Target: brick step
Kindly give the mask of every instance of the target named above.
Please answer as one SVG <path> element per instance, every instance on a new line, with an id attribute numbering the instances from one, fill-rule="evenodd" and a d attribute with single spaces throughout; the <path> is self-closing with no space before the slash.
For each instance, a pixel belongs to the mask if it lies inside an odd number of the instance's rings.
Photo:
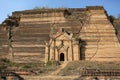
<path id="1" fill-rule="evenodd" d="M 107 32 L 109 33 L 105 32 L 101 33 L 95 33 L 93 32 L 89 33 L 85 32 L 80 35 L 85 36 L 92 36 L 90 35 L 95 36 L 99 36 L 100 35 L 104 36 L 105 34 L 105 36 L 116 35 L 112 33 L 114 32 Z"/>
<path id="2" fill-rule="evenodd" d="M 91 32 L 96 33 L 94 32 L 99 33 L 105 33 L 103 32 L 108 33 L 106 32 L 111 33 L 109 32 L 114 33 L 116 32 L 113 30 L 94 30 L 96 29 L 92 30 L 94 29 L 89 30 L 85 29 L 87 30 L 82 30 L 81 33 L 83 32 L 88 33 L 93 33 Z"/>
<path id="3" fill-rule="evenodd" d="M 0 47 L 0 54 L 7 54 L 8 53 L 9 49 L 8 47 Z"/>
<path id="4" fill-rule="evenodd" d="M 9 47 L 9 45 L 7 44 L 2 44 L 1 46 L 0 44 L 0 48 L 5 47 Z"/>
<path id="5" fill-rule="evenodd" d="M 75 20 L 70 21 L 66 20 L 67 21 L 61 24 L 57 23 L 54 24 L 59 26 L 63 27 L 61 26 L 68 27 L 70 26 L 71 27 L 77 26 L 80 26 L 80 24 L 75 24 L 75 22 L 74 24 Z"/>
<path id="6" fill-rule="evenodd" d="M 86 49 L 85 53 L 86 51 L 86 54 L 91 54 L 89 53 L 93 54 L 91 53 L 95 52 L 93 53 L 98 52 L 96 53 L 102 56 L 106 55 L 110 56 L 108 54 L 112 55 L 110 54 L 114 55 L 118 55 L 117 54 L 120 55 L 120 54 L 119 54 L 120 50 L 116 49 L 112 50 L 114 49 L 112 49 L 108 51 L 108 49 L 107 48 L 101 49 L 103 48 L 97 48 L 95 49 L 94 47 L 94 51 L 92 48 L 92 50 L 90 49 Z M 119 57 L 120 57 L 120 56 L 116 56 Z M 112 47 L 111 46 L 111 48 L 112 48 Z M 116 48 L 117 48 L 117 47 L 116 46 Z M 105 51 L 106 51 L 106 52 L 105 53 Z"/>
<path id="7" fill-rule="evenodd" d="M 87 36 L 81 36 L 82 39 L 116 39 L 118 38 L 114 35 L 115 36 L 94 36 L 91 35 Z"/>
<path id="8" fill-rule="evenodd" d="M 45 40 L 41 40 L 33 39 L 21 39 L 23 40 L 19 39 L 17 40 L 13 40 L 12 45 L 19 45 L 23 44 L 24 45 L 32 45 L 30 44 L 37 45 L 44 45 L 45 44 Z"/>
<path id="9" fill-rule="evenodd" d="M 42 61 L 38 61 L 37 60 L 35 61 L 36 60 L 32 61 L 34 60 L 30 61 L 23 60 L 25 61 L 21 60 L 18 60 L 14 59 L 14 62 L 19 63 L 26 63 L 24 64 L 31 63 L 39 63 L 42 65 L 42 66 L 39 67 L 41 67 L 44 66 L 40 63 L 42 63 L 44 62 Z"/>
<path id="10" fill-rule="evenodd" d="M 107 20 L 107 18 L 105 14 L 103 13 L 97 13 L 93 15 L 91 15 L 92 20 L 93 19 L 100 19 Z"/>
<path id="11" fill-rule="evenodd" d="M 19 26 L 25 26 L 38 25 L 52 25 L 49 23 L 42 23 L 38 24 L 31 22 L 29 25 L 28 22 L 21 22 L 20 21 Z"/>
<path id="12" fill-rule="evenodd" d="M 27 25 L 22 25 L 18 27 L 22 29 L 27 28 L 36 28 L 34 29 L 41 28 L 49 28 L 54 25 L 50 24 L 33 24 L 29 25 L 31 24 L 25 24 Z"/>
<path id="13" fill-rule="evenodd" d="M 104 41 L 109 40 L 113 40 L 117 41 L 117 38 L 115 37 L 81 37 L 81 39 L 86 41 L 87 40 L 96 40 L 94 41 L 100 40 L 98 41 L 103 41 L 106 40 Z"/>
<path id="14" fill-rule="evenodd" d="M 94 19 L 91 19 L 91 22 L 99 23 L 103 23 L 101 22 L 106 23 L 111 23 L 106 19 L 102 19 L 98 18 L 100 19 L 96 18 L 92 18 Z"/>
<path id="15" fill-rule="evenodd" d="M 83 27 L 83 29 L 88 29 L 88 30 L 114 30 L 114 28 L 107 25 L 106 25 L 105 24 L 103 25 L 102 24 L 98 26 L 98 25 L 93 24 L 93 25 L 91 24 L 91 26 L 85 26 L 85 27 Z M 104 27 L 103 27 L 104 26 Z"/>
<path id="16" fill-rule="evenodd" d="M 22 17 L 21 22 L 30 22 L 43 21 L 65 21 L 65 18 L 63 17 L 55 17 L 57 18 L 53 17 L 49 17 L 51 18 L 29 18 L 25 19 L 27 18 L 23 18 Z"/>
<path id="17" fill-rule="evenodd" d="M 44 54 L 45 52 L 45 50 L 34 51 L 30 50 L 32 51 L 27 51 L 23 50 L 25 51 L 21 50 L 22 51 L 18 50 L 20 51 L 14 51 L 12 52 L 16 55 L 22 55 L 22 54 L 26 55 L 28 53 L 29 53 L 28 56 L 30 54 L 34 55 L 35 53 Z"/>
<path id="18" fill-rule="evenodd" d="M 0 33 L 0 38 L 3 37 L 8 37 L 8 34 L 7 33 L 3 34 L 5 33 Z"/>
<path id="19" fill-rule="evenodd" d="M 103 61 L 108 62 L 119 61 L 120 59 L 120 58 L 108 58 L 105 57 L 101 58 L 94 58 L 91 60 L 96 61 Z M 89 60 L 89 58 L 86 58 L 86 60 Z"/>
<path id="20" fill-rule="evenodd" d="M 99 54 L 105 53 L 106 54 L 119 54 L 120 50 L 118 46 L 114 47 L 116 46 L 112 47 L 100 47 L 98 46 L 97 48 L 97 46 L 93 48 L 91 47 L 87 48 L 85 47 L 80 49 L 85 52 L 87 53 L 85 54 L 89 53 L 93 54 L 92 53 L 97 51 L 98 53 L 99 51 Z M 105 50 L 106 52 L 107 53 L 104 52 Z"/>
<path id="21" fill-rule="evenodd" d="M 22 55 L 23 54 L 20 55 L 16 53 L 15 53 L 14 57 L 17 57 L 15 58 L 20 57 L 22 57 L 20 58 L 25 57 L 31 58 L 34 57 L 39 58 L 40 61 L 41 58 L 45 58 L 45 55 L 44 54 L 38 55 L 33 55 L 35 54 L 30 55 L 28 54 L 24 55 L 25 53 Z"/>
<path id="22" fill-rule="evenodd" d="M 23 27 L 24 28 L 25 27 L 32 28 L 35 27 L 33 28 L 44 27 L 50 27 L 52 25 L 50 24 L 33 24 L 35 23 L 32 24 L 20 23 L 19 27 L 22 28 Z"/>
<path id="23" fill-rule="evenodd" d="M 10 48 L 7 47 L 4 47 L 0 46 L 1 51 L 2 50 L 6 50 Z"/>
<path id="24" fill-rule="evenodd" d="M 107 48 L 118 47 L 118 45 L 116 44 L 110 44 L 98 45 L 97 47 L 97 43 L 96 45 L 86 45 L 85 48 L 98 48 L 96 47 L 101 48 Z"/>
<path id="25" fill-rule="evenodd" d="M 31 31 L 24 31 L 26 30 L 22 31 L 18 30 L 16 31 L 12 31 L 13 35 L 26 34 L 31 34 Z M 41 31 L 36 32 L 38 31 L 32 31 L 32 34 L 48 34 L 49 36 L 50 30 L 45 31 L 43 30 L 44 31 L 39 32 Z M 48 32 L 47 33 L 47 31 L 48 31 Z"/>
<path id="26" fill-rule="evenodd" d="M 17 56 L 15 56 L 14 58 L 14 62 L 21 63 L 43 63 L 44 61 L 44 57 L 41 58 L 40 56 L 34 56 L 36 57 L 32 56 L 34 57 L 28 57 L 30 56 L 26 57 L 22 56 L 24 57 L 19 56 L 21 57 Z"/>
<path id="27" fill-rule="evenodd" d="M 8 40 L 9 38 L 6 36 L 0 36 L 0 39 L 4 39 Z"/>
<path id="28" fill-rule="evenodd" d="M 24 30 L 29 29 L 29 30 L 33 29 L 37 29 L 40 30 L 38 29 L 46 30 L 50 30 L 50 26 L 46 27 L 42 26 L 36 27 L 31 26 L 33 27 L 30 26 L 28 27 L 23 26 L 25 27 L 19 27 L 19 30 Z"/>
<path id="29" fill-rule="evenodd" d="M 113 37 L 109 38 L 111 37 L 106 38 L 102 37 L 102 38 L 88 37 L 83 37 L 81 38 L 82 40 L 87 42 L 88 41 L 94 41 L 98 42 L 102 41 L 100 42 L 107 41 L 118 41 L 118 39 L 116 37 L 112 38 Z"/>
<path id="30" fill-rule="evenodd" d="M 91 21 L 102 21 L 106 22 L 104 21 L 108 22 L 110 21 L 106 18 L 107 17 L 103 15 L 99 16 L 98 15 L 97 13 L 96 15 L 92 15 L 91 17 Z"/>
<path id="31" fill-rule="evenodd" d="M 22 15 L 21 18 L 37 18 L 50 17 L 64 17 L 64 15 L 62 14 L 58 15 L 60 14 L 56 15 L 52 14 L 54 13 L 50 13 L 48 14 L 32 14 L 26 15 Z"/>
<path id="32" fill-rule="evenodd" d="M 110 44 L 115 44 L 119 42 L 115 41 L 111 42 L 102 41 L 104 42 L 100 41 L 99 44 L 99 45 L 102 44 L 104 45 L 105 43 L 105 45 Z M 95 43 L 95 41 L 93 42 L 82 42 L 83 45 L 94 45 L 98 44 L 97 40 Z"/>
<path id="33" fill-rule="evenodd" d="M 31 44 L 33 43 L 27 44 L 22 43 L 20 44 L 12 44 L 12 47 L 45 47 L 45 45 L 39 44 Z"/>
<path id="34" fill-rule="evenodd" d="M 4 36 L 8 34 L 8 32 L 4 31 L 6 32 L 1 32 L 0 30 L 0 36 L 4 35 L 2 36 Z"/>
<path id="35" fill-rule="evenodd" d="M 21 55 L 23 52 L 24 54 L 29 53 L 29 54 L 32 53 L 32 54 L 39 53 L 43 53 L 44 55 L 45 51 L 45 50 L 34 51 L 30 50 L 32 51 L 28 50 L 30 51 L 25 50 L 23 51 L 24 50 L 21 50 L 17 51 L 13 51 L 13 53 L 17 55 Z"/>
<path id="36" fill-rule="evenodd" d="M 115 59 L 116 61 L 119 60 L 120 60 L 119 57 L 104 57 L 106 56 L 102 57 L 104 56 L 100 57 L 96 57 L 98 56 L 93 57 L 91 56 L 87 56 L 86 59 L 91 58 L 93 59 L 91 60 L 96 59 L 101 59 L 99 58 L 104 59 L 109 59 L 105 61 L 109 61 L 110 58 L 112 62 L 114 61 L 111 59 Z M 117 58 L 118 59 L 116 59 L 116 58 Z"/>
<path id="37" fill-rule="evenodd" d="M 120 59 L 119 55 L 120 57 L 120 54 L 118 53 L 109 53 L 109 56 L 108 54 L 100 53 L 96 53 L 94 57 L 105 57 L 114 58 L 112 57 L 116 58 L 119 57 Z M 95 51 L 94 52 L 88 53 L 86 51 L 86 57 L 92 57 L 94 55 Z"/>
<path id="38" fill-rule="evenodd" d="M 8 45 L 10 43 L 8 41 L 0 40 L 0 45 Z"/>
<path id="39" fill-rule="evenodd" d="M 63 20 L 47 20 L 41 21 L 43 20 L 38 21 L 34 21 L 30 20 L 32 21 L 25 21 L 20 23 L 34 24 L 32 23 L 37 24 L 49 24 L 60 23 L 58 24 L 62 23 L 65 23 L 67 21 Z"/>
<path id="40" fill-rule="evenodd" d="M 33 39 L 18 39 L 12 40 L 12 43 L 21 43 L 19 44 L 23 43 L 21 44 L 26 43 L 30 43 L 30 42 L 34 44 L 35 43 L 41 44 L 45 43 L 45 41 L 49 42 L 48 41 L 50 40 L 46 40 L 35 39 L 31 38 Z"/>
<path id="41" fill-rule="evenodd" d="M 34 52 L 34 55 L 33 53 L 25 52 L 14 52 L 14 56 L 25 57 L 29 57 L 27 56 L 31 57 L 34 56 L 45 57 L 45 54 L 40 52 Z"/>
<path id="42" fill-rule="evenodd" d="M 88 23 L 93 24 L 109 24 L 110 22 L 103 21 L 99 22 L 99 21 L 94 22 L 96 21 L 92 21 Z"/>
<path id="43" fill-rule="evenodd" d="M 36 29 L 31 30 L 33 29 L 29 30 L 31 29 L 27 30 L 19 30 L 15 32 L 27 33 L 50 33 L 50 30 L 49 29 L 45 30 L 47 29 L 38 29 L 40 30 Z"/>
<path id="44" fill-rule="evenodd" d="M 106 39 L 102 40 L 96 39 L 89 40 L 91 39 L 81 39 L 86 42 L 85 44 L 88 42 L 86 41 L 90 42 L 94 42 L 92 41 L 97 42 L 99 42 L 101 44 L 100 42 L 109 42 L 109 41 L 114 42 L 118 44 L 119 43 L 117 39 L 116 40 L 112 39 Z M 107 44 L 108 43 L 106 43 L 106 44 Z"/>
<path id="45" fill-rule="evenodd" d="M 5 50 L 1 50 L 0 48 L 0 54 L 8 54 L 9 50 L 10 49 Z"/>
<path id="46" fill-rule="evenodd" d="M 84 44 L 85 42 L 85 44 L 87 43 L 90 44 L 88 43 L 92 44 L 90 43 L 95 43 L 99 41 L 97 40 L 89 40 L 81 42 Z M 115 41 L 109 41 L 109 42 L 103 41 L 98 42 L 100 43 L 110 43 L 108 42 L 112 43 L 111 42 L 114 43 L 119 42 L 117 41 L 113 40 Z"/>
<path id="47" fill-rule="evenodd" d="M 94 39 L 86 39 L 86 40 L 81 38 L 82 42 L 99 42 L 97 41 L 104 42 L 108 41 L 111 42 L 118 42 L 118 40 L 117 39 L 113 40 L 113 39 L 106 40 Z"/>
<path id="48" fill-rule="evenodd" d="M 30 33 L 24 32 L 25 33 L 17 31 L 13 31 L 12 34 L 12 36 L 17 35 L 28 35 L 26 34 L 31 35 L 29 34 L 36 35 L 49 35 L 49 33 L 44 33 L 36 32 L 32 33 L 28 32 Z"/>
<path id="49" fill-rule="evenodd" d="M 0 59 L 2 56 L 6 56 L 10 53 L 3 51 L 1 52 L 0 53 Z"/>
<path id="50" fill-rule="evenodd" d="M 89 29 L 87 30 L 91 29 L 90 30 L 94 29 L 99 30 L 107 30 L 108 29 L 109 30 L 110 29 L 114 30 L 114 26 L 113 28 L 112 25 L 108 24 L 110 25 L 106 24 L 93 24 L 83 27 L 83 29 Z"/>
<path id="51" fill-rule="evenodd" d="M 118 57 L 120 56 L 119 51 L 118 51 L 114 53 L 114 52 L 108 52 L 106 51 L 106 54 L 104 53 L 104 51 L 100 52 L 100 50 L 102 50 L 102 49 L 97 49 L 98 48 L 94 49 L 94 50 L 86 49 L 86 51 L 83 51 L 84 53 L 86 53 L 86 57 L 87 55 L 100 55 L 100 56 L 104 56 L 107 55 L 107 56 L 110 56 L 107 54 L 118 55 Z M 105 55 L 104 55 L 105 54 Z"/>
<path id="52" fill-rule="evenodd" d="M 9 31 L 0 30 L 0 34 L 7 34 Z"/>
<path id="53" fill-rule="evenodd" d="M 40 35 L 42 36 L 37 35 L 35 36 L 27 35 L 17 36 L 19 35 L 12 37 L 12 39 L 21 39 L 19 38 L 26 39 L 32 39 L 30 38 L 36 39 L 40 39 L 38 40 L 45 39 L 46 40 L 47 39 L 48 41 L 49 37 L 50 36 L 44 36 Z"/>
<path id="54" fill-rule="evenodd" d="M 120 48 L 120 46 L 119 45 L 117 45 L 113 47 L 105 47 L 105 48 L 99 47 L 97 46 L 95 48 L 90 47 L 90 48 L 87 48 L 84 46 L 82 48 L 84 50 L 84 49 L 87 49 L 87 50 L 93 50 L 95 49 L 98 48 L 102 50 L 103 49 L 103 51 L 108 49 L 110 51 L 110 50 L 117 50 L 120 51 L 119 47 Z M 109 49 L 110 49 L 110 50 Z"/>
<path id="55" fill-rule="evenodd" d="M 54 22 L 50 21 L 34 21 L 30 22 L 20 22 L 21 25 L 25 25 L 38 24 L 54 24 Z M 60 23 L 64 23 L 66 21 L 59 21 Z"/>
<path id="56" fill-rule="evenodd" d="M 91 35 L 97 34 L 95 35 L 104 34 L 116 34 L 113 32 L 87 32 L 83 31 L 79 33 L 82 35 L 88 35 L 86 34 Z"/>
<path id="57" fill-rule="evenodd" d="M 106 34 L 102 34 L 98 35 L 100 34 L 93 35 L 95 34 L 88 35 L 90 34 L 86 34 L 82 35 L 79 36 L 83 37 L 88 37 L 95 38 L 93 37 L 98 38 L 105 38 L 112 37 L 113 38 L 117 36 L 113 34 L 112 35 Z"/>
<path id="58" fill-rule="evenodd" d="M 45 53 L 45 49 L 41 49 L 37 50 L 33 49 L 35 50 L 29 50 L 17 49 L 13 49 L 13 52 L 16 53 Z"/>
<path id="59" fill-rule="evenodd" d="M 13 47 L 13 51 L 16 52 L 36 52 L 45 51 L 45 47 Z"/>
<path id="60" fill-rule="evenodd" d="M 31 28 L 25 27 L 23 28 L 19 28 L 16 30 L 13 29 L 12 31 L 14 32 L 15 31 L 20 31 L 31 30 L 29 31 L 36 30 L 50 30 L 49 26 L 48 28 L 46 27 L 41 27 L 33 28 L 35 27 Z"/>
<path id="61" fill-rule="evenodd" d="M 50 30 L 50 28 L 36 28 L 38 29 L 34 28 L 27 28 L 28 29 L 26 30 L 26 28 L 20 28 L 18 29 L 21 31 L 25 31 L 29 30 L 31 31 L 38 30 L 42 31 L 43 30 Z"/>
<path id="62" fill-rule="evenodd" d="M 31 36 L 33 37 L 12 37 L 13 42 L 15 40 L 23 39 L 24 40 L 29 40 L 27 39 L 33 40 L 31 39 L 39 41 L 43 40 L 46 41 L 50 40 L 49 39 L 49 37 L 37 37 Z"/>
<path id="63" fill-rule="evenodd" d="M 22 34 L 17 35 L 19 34 L 15 35 L 17 34 L 13 34 L 14 37 L 49 37 L 49 35 L 47 34 L 34 34 L 30 33 L 32 34 L 28 34 L 20 33 Z"/>
<path id="64" fill-rule="evenodd" d="M 60 19 L 60 18 L 64 19 L 64 16 L 53 15 L 55 14 L 48 16 L 47 14 L 45 15 L 39 14 L 35 15 L 37 14 L 33 15 L 23 15 L 22 14 L 21 19 L 34 19 L 32 20 L 39 19 L 43 19 L 44 20 L 49 19 L 47 20 L 52 19 Z"/>

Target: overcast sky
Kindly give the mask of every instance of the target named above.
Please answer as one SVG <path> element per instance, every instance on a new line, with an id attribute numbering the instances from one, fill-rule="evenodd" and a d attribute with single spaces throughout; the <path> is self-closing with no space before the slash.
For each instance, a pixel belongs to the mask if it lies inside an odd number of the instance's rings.
<path id="1" fill-rule="evenodd" d="M 32 9 L 36 7 L 46 7 L 44 6 L 51 8 L 61 7 L 72 8 L 85 8 L 87 6 L 96 6 L 96 5 L 100 6 L 104 6 L 104 7 L 107 11 L 109 15 L 114 15 L 116 18 L 120 12 L 120 0 L 0 0 L 0 23 L 5 20 L 6 17 L 7 19 L 7 16 L 12 14 L 13 11 L 17 11 L 26 10 Z"/>

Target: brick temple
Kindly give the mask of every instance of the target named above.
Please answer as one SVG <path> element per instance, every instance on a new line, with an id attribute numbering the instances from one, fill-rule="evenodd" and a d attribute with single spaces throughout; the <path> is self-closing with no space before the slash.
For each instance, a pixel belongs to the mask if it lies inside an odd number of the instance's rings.
<path id="1" fill-rule="evenodd" d="M 88 6 L 85 8 L 68 8 L 48 9 L 27 10 L 23 11 L 16 11 L 12 13 L 12 16 L 9 16 L 0 26 L 0 57 L 3 58 L 7 58 L 11 60 L 12 61 L 20 63 L 24 63 L 35 62 L 33 63 L 52 61 L 50 60 L 61 61 L 74 61 L 83 60 L 104 61 L 120 61 L 120 44 L 114 28 L 112 24 L 110 23 L 106 10 L 101 6 Z"/>

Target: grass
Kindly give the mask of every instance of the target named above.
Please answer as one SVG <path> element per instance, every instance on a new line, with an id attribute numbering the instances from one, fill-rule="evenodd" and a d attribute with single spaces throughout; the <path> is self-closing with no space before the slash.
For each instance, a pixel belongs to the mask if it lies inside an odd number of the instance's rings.
<path id="1" fill-rule="evenodd" d="M 89 61 L 72 61 L 74 62 L 69 62 L 67 66 L 62 70 L 60 71 L 58 75 L 66 76 L 73 75 L 80 75 L 80 74 L 83 70 L 84 68 L 91 69 L 120 69 L 120 62 L 105 62 Z M 12 62 L 5 58 L 6 59 L 0 59 L 0 70 L 5 69 L 9 69 L 7 68 L 12 69 L 12 68 L 15 69 L 27 69 L 35 71 L 39 74 L 43 75 L 47 75 L 52 72 L 59 68 L 59 63 L 55 61 L 50 61 L 45 65 L 41 66 L 41 64 L 39 63 L 28 63 L 20 64 Z"/>
<path id="2" fill-rule="evenodd" d="M 78 75 L 82 72 L 84 68 L 91 69 L 120 69 L 120 62 L 103 62 L 89 61 L 72 61 L 74 62 L 70 62 L 58 75 Z"/>
<path id="3" fill-rule="evenodd" d="M 53 71 L 55 71 L 58 67 L 58 62 L 54 61 L 49 61 L 45 66 L 44 63 L 19 63 L 11 62 L 9 59 L 5 58 L 1 58 L 0 61 L 0 70 L 6 69 L 13 70 L 15 69 L 20 70 L 29 70 L 35 72 L 33 73 L 42 74 L 46 74 L 46 75 Z"/>

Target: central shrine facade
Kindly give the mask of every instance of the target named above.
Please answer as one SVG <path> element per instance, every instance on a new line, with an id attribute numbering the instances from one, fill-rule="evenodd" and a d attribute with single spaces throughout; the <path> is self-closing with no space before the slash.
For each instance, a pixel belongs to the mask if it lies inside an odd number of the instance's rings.
<path id="1" fill-rule="evenodd" d="M 46 62 L 49 61 L 53 61 L 51 60 L 58 61 L 76 61 L 80 60 L 80 44 L 78 40 L 75 40 L 75 39 L 72 33 L 69 33 L 62 30 L 62 31 L 57 32 L 56 34 L 51 37 L 53 38 L 51 38 L 49 43 L 47 44 L 46 42 L 46 53 L 45 51 L 46 55 L 45 54 L 46 57 Z"/>

